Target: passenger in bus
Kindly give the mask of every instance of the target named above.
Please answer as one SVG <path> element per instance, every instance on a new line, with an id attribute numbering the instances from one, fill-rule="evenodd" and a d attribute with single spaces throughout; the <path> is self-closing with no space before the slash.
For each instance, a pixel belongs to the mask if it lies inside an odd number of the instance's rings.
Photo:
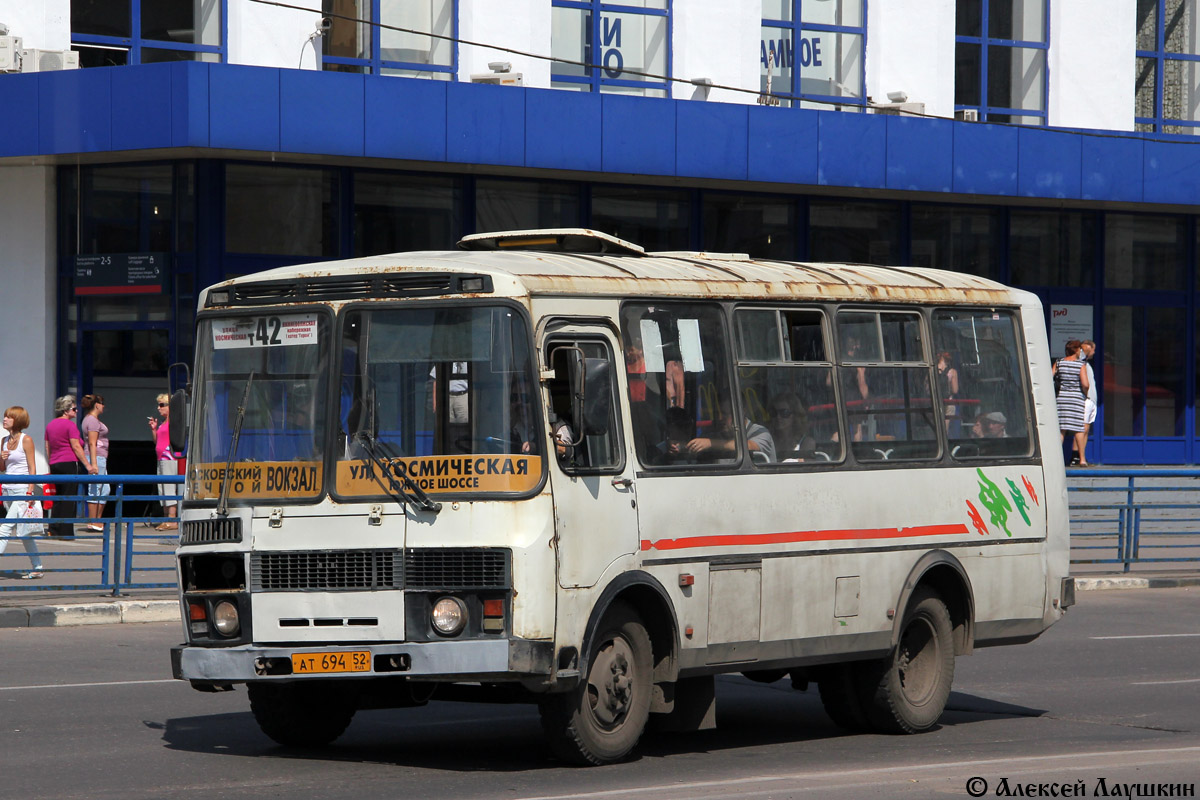
<path id="1" fill-rule="evenodd" d="M 998 411 L 994 411 L 979 416 L 971 430 L 971 438 L 1006 438 L 1008 434 L 1006 428 L 1007 419 L 1003 413 Z"/>
<path id="2" fill-rule="evenodd" d="M 804 405 L 796 394 L 791 392 L 785 392 L 773 397 L 769 404 L 770 419 L 768 429 L 773 441 L 776 455 L 780 462 L 791 462 L 802 461 L 816 451 L 816 441 L 809 433 L 808 415 Z"/>
<path id="3" fill-rule="evenodd" d="M 510 391 L 510 438 L 511 446 L 514 452 L 524 454 L 535 454 L 540 450 L 536 445 L 536 432 L 534 422 L 535 416 L 529 393 L 523 383 L 514 383 Z"/>
<path id="4" fill-rule="evenodd" d="M 958 372 L 953 365 L 953 359 L 951 353 L 947 351 L 938 353 L 937 372 L 937 383 L 939 395 L 944 405 L 945 423 L 946 432 L 950 438 L 959 438 L 961 434 L 961 421 L 959 417 L 959 405 L 952 401 L 957 399 L 960 390 Z"/>
<path id="5" fill-rule="evenodd" d="M 731 416 L 727 414 L 721 418 L 719 425 L 712 435 L 705 437 L 697 437 L 690 440 L 686 447 L 687 452 L 703 461 L 715 461 L 735 458 L 737 450 L 737 439 Z M 770 431 L 764 426 L 745 418 L 744 423 L 747 446 L 755 463 L 773 463 L 777 461 L 775 444 Z"/>
<path id="6" fill-rule="evenodd" d="M 695 458 L 688 450 L 688 443 L 695 437 L 696 425 L 690 414 L 683 408 L 668 408 L 665 415 L 666 438 L 654 446 L 655 463 L 664 464 L 695 463 Z"/>

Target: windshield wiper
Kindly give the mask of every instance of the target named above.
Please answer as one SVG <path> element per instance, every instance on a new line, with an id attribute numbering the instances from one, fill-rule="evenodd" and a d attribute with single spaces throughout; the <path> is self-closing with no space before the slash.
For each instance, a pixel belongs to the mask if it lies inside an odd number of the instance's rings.
<path id="1" fill-rule="evenodd" d="M 411 503 L 425 510 L 437 513 L 441 510 L 442 504 L 431 499 L 427 494 L 408 474 L 403 462 L 396 462 L 399 469 L 393 469 L 391 463 L 376 451 L 376 445 L 384 446 L 365 431 L 359 431 L 355 437 L 362 445 L 378 471 L 386 477 L 391 492 L 399 501 Z"/>
<path id="2" fill-rule="evenodd" d="M 232 466 L 236 458 L 236 454 L 250 391 L 256 372 L 251 372 L 248 377 L 234 423 L 229 450 L 229 456 L 226 463 L 216 511 L 216 515 L 224 517 L 228 515 L 228 489 L 232 476 Z"/>

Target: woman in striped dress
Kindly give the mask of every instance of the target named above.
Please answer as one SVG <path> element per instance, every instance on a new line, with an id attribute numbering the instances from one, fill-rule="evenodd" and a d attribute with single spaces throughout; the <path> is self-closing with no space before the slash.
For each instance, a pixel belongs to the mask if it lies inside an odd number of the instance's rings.
<path id="1" fill-rule="evenodd" d="M 1088 466 L 1083 452 L 1086 445 L 1085 430 L 1085 401 L 1089 386 L 1087 375 L 1083 368 L 1084 362 L 1079 359 L 1081 344 L 1079 340 L 1072 339 L 1066 343 L 1065 357 L 1059 360 L 1054 367 L 1058 385 L 1057 396 L 1057 410 L 1064 443 L 1072 435 L 1080 453 L 1080 467 Z"/>

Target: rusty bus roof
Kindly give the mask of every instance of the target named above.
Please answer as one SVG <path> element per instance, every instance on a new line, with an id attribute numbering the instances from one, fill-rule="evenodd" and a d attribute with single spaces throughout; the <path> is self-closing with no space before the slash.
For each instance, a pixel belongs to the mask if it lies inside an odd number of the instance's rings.
<path id="1" fill-rule="evenodd" d="M 495 294 L 502 296 L 658 296 L 739 299 L 811 299 L 862 301 L 974 303 L 1013 305 L 1026 301 L 1026 293 L 982 277 L 928 268 L 798 262 L 752 259 L 744 255 L 695 252 L 628 254 L 544 252 L 538 251 L 461 250 L 408 252 L 278 268 L 227 281 L 212 288 L 260 283 L 347 281 L 374 276 L 401 276 L 419 273 L 466 273 L 491 276 Z"/>

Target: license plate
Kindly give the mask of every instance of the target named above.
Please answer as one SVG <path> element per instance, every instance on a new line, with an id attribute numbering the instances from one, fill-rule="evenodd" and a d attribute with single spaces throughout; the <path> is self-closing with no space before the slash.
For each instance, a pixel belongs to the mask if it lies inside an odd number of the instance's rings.
<path id="1" fill-rule="evenodd" d="M 365 672 L 371 671 L 371 659 L 369 651 L 348 651 L 344 652 L 301 653 L 291 655 L 293 670 L 293 674 L 325 674 L 332 673 Z"/>

